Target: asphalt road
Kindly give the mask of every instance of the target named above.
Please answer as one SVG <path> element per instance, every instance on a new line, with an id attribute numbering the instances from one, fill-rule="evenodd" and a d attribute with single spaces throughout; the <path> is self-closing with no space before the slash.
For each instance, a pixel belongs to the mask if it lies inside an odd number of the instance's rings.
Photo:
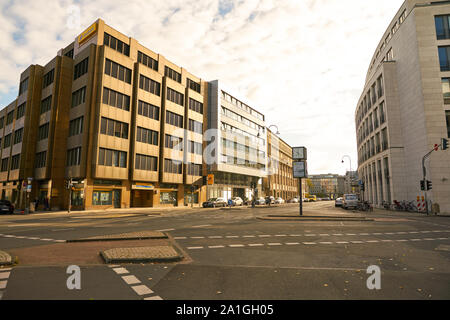
<path id="1" fill-rule="evenodd" d="M 267 299 L 271 300 L 328 299 L 450 299 L 450 217 L 427 217 L 419 214 L 378 211 L 371 213 L 354 213 L 359 216 L 372 217 L 374 221 L 351 222 L 335 221 L 273 221 L 257 219 L 270 214 L 298 214 L 298 205 L 285 205 L 271 208 L 246 208 L 229 210 L 215 209 L 192 209 L 143 213 L 121 212 L 94 214 L 73 213 L 69 216 L 65 214 L 50 214 L 0 217 L 0 249 L 5 251 L 47 245 L 69 239 L 144 230 L 164 230 L 192 261 L 174 264 L 123 265 L 119 266 L 97 265 L 81 266 L 81 290 L 68 290 L 66 283 L 69 276 L 66 265 L 49 265 L 29 266 L 21 263 L 7 271 L 0 270 L 0 299 L 96 299 L 160 299 L 171 300 L 184 299 L 232 300 Z M 335 207 L 333 202 L 304 203 L 306 215 L 347 215 L 351 213 Z M 366 283 L 369 276 L 366 269 L 374 264 L 381 269 L 381 290 L 369 290 Z"/>

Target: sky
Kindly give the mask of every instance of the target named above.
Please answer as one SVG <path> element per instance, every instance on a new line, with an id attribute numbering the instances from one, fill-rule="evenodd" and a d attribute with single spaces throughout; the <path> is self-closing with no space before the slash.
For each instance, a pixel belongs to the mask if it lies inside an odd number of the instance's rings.
<path id="1" fill-rule="evenodd" d="M 17 97 L 20 74 L 31 64 L 44 65 L 56 55 L 58 50 L 70 44 L 78 35 L 98 18 L 102 18 L 107 24 L 128 36 L 135 38 L 143 45 L 207 81 L 219 79 L 228 87 L 254 103 L 253 107 L 266 115 L 266 126 L 276 125 L 282 139 L 292 146 L 305 146 L 308 150 L 308 174 L 334 173 L 343 174 L 350 169 L 350 163 L 346 155 L 350 157 L 353 171 L 357 169 L 357 153 L 354 114 L 357 103 L 362 92 L 368 67 L 377 45 L 388 25 L 402 4 L 402 0 L 163 0 L 0 0 L 0 110 Z"/>

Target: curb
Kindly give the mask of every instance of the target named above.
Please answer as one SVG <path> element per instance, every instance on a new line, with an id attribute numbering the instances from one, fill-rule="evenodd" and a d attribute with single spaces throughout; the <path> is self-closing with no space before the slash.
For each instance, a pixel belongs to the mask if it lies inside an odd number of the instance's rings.
<path id="1" fill-rule="evenodd" d="M 181 261 L 184 257 L 179 251 L 176 247 L 170 246 L 166 246 L 173 249 L 177 254 L 176 256 L 168 257 L 158 257 L 150 256 L 139 258 L 108 258 L 106 251 L 110 250 L 102 251 L 98 254 L 102 257 L 106 264 L 119 263 L 146 263 L 154 262 L 155 263 L 161 263 L 176 262 Z M 127 249 L 136 249 L 134 248 L 124 248 Z"/>
<path id="2" fill-rule="evenodd" d="M 117 241 L 138 240 L 160 239 L 168 239 L 168 238 L 167 234 L 160 232 L 162 234 L 159 236 L 156 235 L 152 236 L 141 236 L 119 237 L 113 238 L 103 237 L 88 238 L 74 239 L 66 240 L 66 243 L 92 242 L 96 242 Z"/>
<path id="3" fill-rule="evenodd" d="M 14 263 L 12 257 L 7 252 L 3 251 L 0 250 L 0 266 L 8 266 L 13 264 Z"/>
<path id="4" fill-rule="evenodd" d="M 265 217 L 258 217 L 256 218 L 261 220 L 282 221 L 366 221 L 370 222 L 371 221 L 375 221 L 374 219 L 370 218 L 347 217 L 325 217 L 302 216 L 304 217 L 298 216 L 285 217 L 279 216 L 269 216 Z"/>

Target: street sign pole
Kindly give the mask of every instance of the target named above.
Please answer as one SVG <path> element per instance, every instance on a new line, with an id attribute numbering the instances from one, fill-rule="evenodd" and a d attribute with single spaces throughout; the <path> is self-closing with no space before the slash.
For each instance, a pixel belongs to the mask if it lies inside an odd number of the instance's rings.
<path id="1" fill-rule="evenodd" d="M 302 186 L 302 178 L 299 178 L 299 191 L 300 195 L 299 195 L 300 211 L 300 216 L 304 215 L 303 214 L 303 203 Z"/>

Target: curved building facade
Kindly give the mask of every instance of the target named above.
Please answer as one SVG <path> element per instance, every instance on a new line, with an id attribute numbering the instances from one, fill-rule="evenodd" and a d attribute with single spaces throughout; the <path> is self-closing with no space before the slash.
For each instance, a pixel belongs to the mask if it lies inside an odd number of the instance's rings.
<path id="1" fill-rule="evenodd" d="M 358 154 L 358 175 L 365 184 L 364 199 L 380 207 L 384 201 L 391 203 L 395 200 L 415 201 L 425 195 L 420 186 L 420 182 L 423 178 L 422 157 L 444 138 L 450 138 L 450 39 L 450 1 L 441 1 L 407 0 L 403 4 L 388 27 L 377 47 L 368 70 L 363 92 L 358 102 L 355 114 Z M 432 181 L 432 190 L 428 191 L 428 198 L 432 204 L 438 204 L 441 212 L 450 213 L 450 150 L 440 150 L 432 153 L 426 162 L 427 180 Z"/>

